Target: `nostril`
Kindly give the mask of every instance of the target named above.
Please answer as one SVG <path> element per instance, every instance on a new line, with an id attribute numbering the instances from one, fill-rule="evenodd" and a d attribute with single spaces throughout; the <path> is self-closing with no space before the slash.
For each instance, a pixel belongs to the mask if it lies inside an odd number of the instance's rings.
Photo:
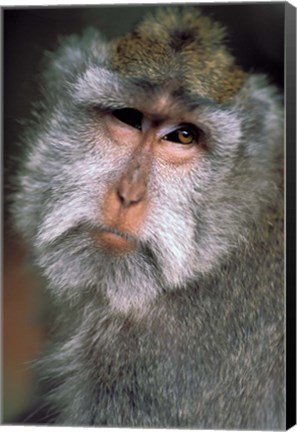
<path id="1" fill-rule="evenodd" d="M 129 200 L 121 189 L 118 189 L 117 194 L 120 202 L 123 207 L 128 207 L 130 205 Z"/>

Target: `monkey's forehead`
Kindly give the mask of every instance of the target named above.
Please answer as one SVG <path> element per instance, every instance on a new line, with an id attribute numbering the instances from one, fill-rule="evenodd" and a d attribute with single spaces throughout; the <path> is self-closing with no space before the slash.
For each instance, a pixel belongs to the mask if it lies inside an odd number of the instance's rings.
<path id="1" fill-rule="evenodd" d="M 203 97 L 220 103 L 225 102 L 232 98 L 240 88 L 246 76 L 245 72 L 238 66 L 234 64 L 234 59 L 224 44 L 225 30 L 221 25 L 202 15 L 200 9 L 185 6 L 180 8 L 170 7 L 161 9 L 154 15 L 147 18 L 131 32 L 111 42 L 110 47 L 110 60 L 112 69 L 127 78 L 150 80 L 152 84 L 168 84 L 169 81 L 181 83 L 188 93 L 195 93 Z"/>

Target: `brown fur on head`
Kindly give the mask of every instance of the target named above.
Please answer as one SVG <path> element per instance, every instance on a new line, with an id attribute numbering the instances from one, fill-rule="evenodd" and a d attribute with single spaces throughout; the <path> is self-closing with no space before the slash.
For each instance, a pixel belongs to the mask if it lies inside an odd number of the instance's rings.
<path id="1" fill-rule="evenodd" d="M 234 64 L 234 60 L 224 43 L 225 29 L 218 23 L 203 15 L 199 9 L 195 7 L 181 8 L 177 14 L 177 8 L 167 8 L 159 10 L 155 15 L 147 18 L 131 32 L 117 39 L 111 43 L 111 63 L 114 70 L 128 77 L 141 79 L 145 77 L 152 82 L 168 84 L 170 80 L 176 86 L 181 79 L 187 92 L 198 94 L 202 97 L 217 102 L 227 102 L 240 88 L 246 75 L 242 69 Z"/>

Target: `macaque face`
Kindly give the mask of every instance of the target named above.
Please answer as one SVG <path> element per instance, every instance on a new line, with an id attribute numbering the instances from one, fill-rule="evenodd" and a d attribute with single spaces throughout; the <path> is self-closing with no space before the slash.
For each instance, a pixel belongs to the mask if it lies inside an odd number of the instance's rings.
<path id="1" fill-rule="evenodd" d="M 124 108 L 105 113 L 99 113 L 106 136 L 113 144 L 109 150 L 113 154 L 121 153 L 127 162 L 123 170 L 108 189 L 103 199 L 103 224 L 101 229 L 93 230 L 92 235 L 98 246 L 105 247 L 107 252 L 118 254 L 124 254 L 137 249 L 137 236 L 145 222 L 146 216 L 152 206 L 149 186 L 154 166 L 158 165 L 177 167 L 183 166 L 183 170 L 189 170 L 197 163 L 204 144 L 204 132 L 197 126 L 175 117 L 145 113 L 133 108 Z"/>
<path id="2" fill-rule="evenodd" d="M 44 202 L 44 210 L 36 240 L 37 247 L 41 249 L 38 262 L 63 293 L 71 284 L 73 293 L 81 292 L 79 286 L 103 287 L 105 282 L 109 291 L 113 281 L 116 286 L 125 286 L 125 294 L 137 286 L 137 294 L 130 295 L 135 298 L 149 299 L 157 294 L 158 290 L 176 288 L 200 273 L 209 271 L 218 258 L 228 247 L 229 230 L 225 226 L 222 216 L 228 209 L 220 207 L 217 212 L 213 211 L 214 202 L 225 201 L 224 178 L 230 174 L 230 168 L 222 166 L 223 159 L 232 157 L 240 133 L 240 123 L 232 113 L 205 105 L 189 107 L 165 91 L 136 95 L 135 89 L 123 102 L 115 100 L 112 108 L 92 103 L 87 98 L 81 103 L 81 98 L 71 98 L 58 123 L 54 114 L 50 120 L 46 133 L 40 140 L 48 145 L 38 147 L 36 156 L 39 160 L 46 157 L 60 160 L 64 163 L 51 165 Z M 226 127 L 231 118 L 234 126 L 232 132 Z M 85 85 L 83 95 L 87 94 L 88 79 Z M 227 145 L 222 156 L 222 147 L 226 141 Z M 235 233 L 236 222 L 231 228 Z M 210 231 L 216 233 L 209 238 Z M 65 276 L 65 268 L 70 270 Z M 47 166 L 40 164 L 42 170 Z"/>

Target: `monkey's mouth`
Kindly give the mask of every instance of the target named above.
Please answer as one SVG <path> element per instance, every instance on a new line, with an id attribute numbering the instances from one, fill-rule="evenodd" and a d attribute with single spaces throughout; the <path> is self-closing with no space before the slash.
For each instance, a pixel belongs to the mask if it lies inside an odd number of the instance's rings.
<path id="1" fill-rule="evenodd" d="M 91 237 L 94 241 L 96 245 L 108 250 L 116 254 L 124 254 L 133 251 L 137 245 L 137 241 L 135 237 L 125 232 L 123 232 L 112 227 L 103 226 L 95 229 L 91 229 Z"/>

